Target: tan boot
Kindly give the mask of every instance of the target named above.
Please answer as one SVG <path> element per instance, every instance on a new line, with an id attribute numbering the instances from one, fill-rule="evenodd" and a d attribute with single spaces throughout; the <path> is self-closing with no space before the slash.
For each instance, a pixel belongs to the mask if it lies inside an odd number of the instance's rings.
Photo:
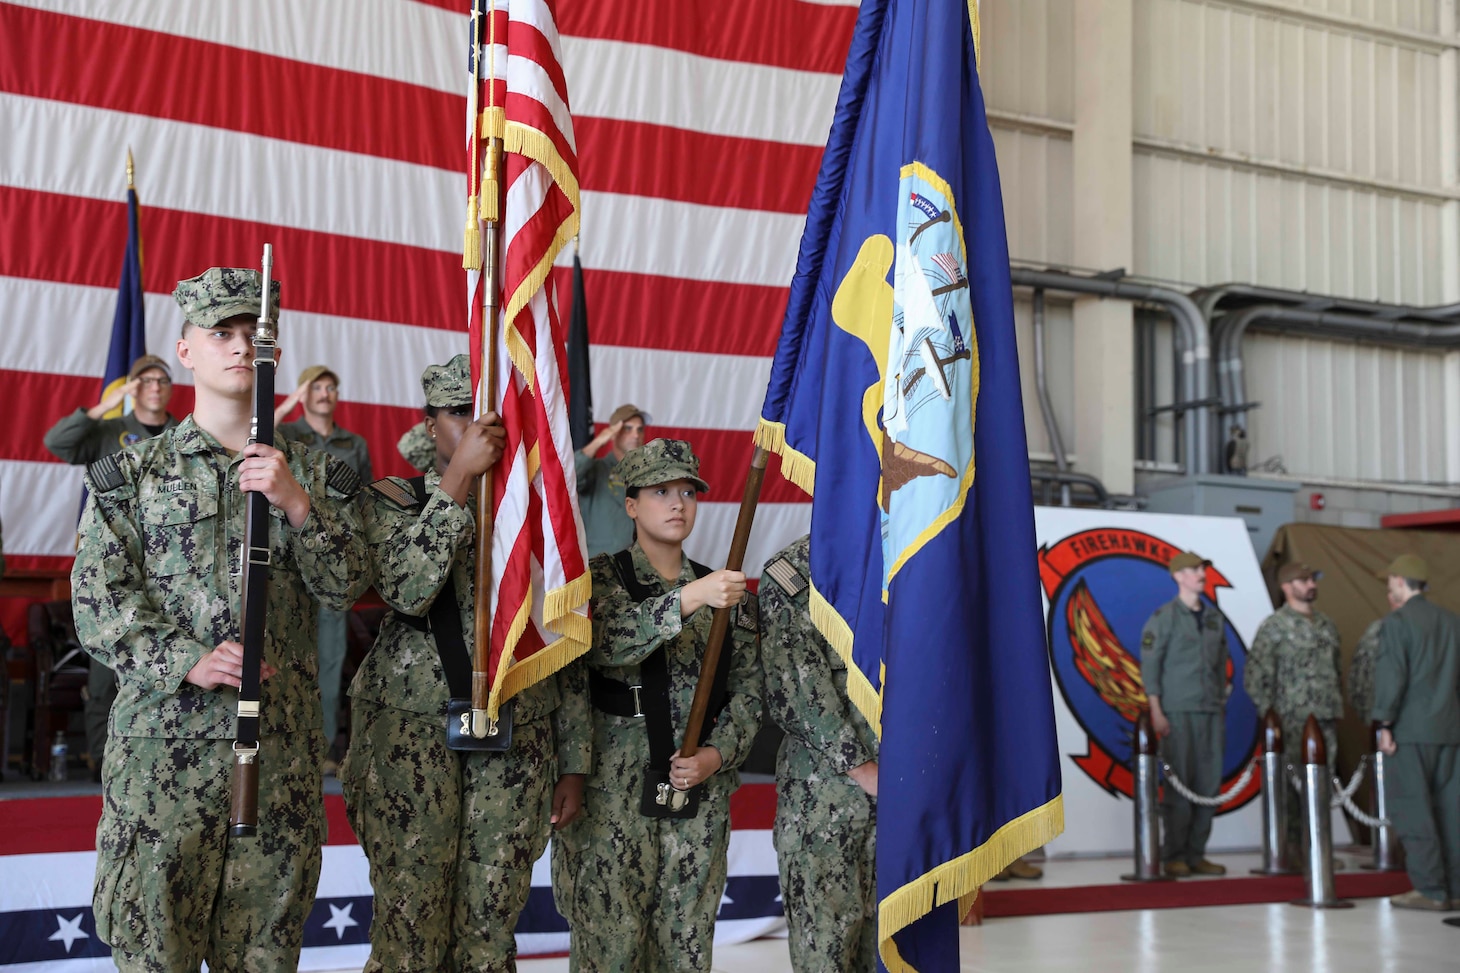
<path id="1" fill-rule="evenodd" d="M 1397 908 L 1412 909 L 1426 911 L 1450 911 L 1451 903 L 1446 900 L 1438 900 L 1431 898 L 1418 890 L 1411 890 L 1402 894 L 1391 896 L 1389 900 L 1390 904 Z"/>
<path id="2" fill-rule="evenodd" d="M 1188 877 L 1192 874 L 1191 869 L 1185 861 L 1173 860 L 1165 863 L 1164 868 L 1165 874 L 1172 877 L 1181 878 Z"/>
<path id="3" fill-rule="evenodd" d="M 1043 875 L 1042 869 L 1026 863 L 1021 859 L 1013 862 L 1001 874 L 1011 878 L 1029 880 L 1040 879 Z"/>

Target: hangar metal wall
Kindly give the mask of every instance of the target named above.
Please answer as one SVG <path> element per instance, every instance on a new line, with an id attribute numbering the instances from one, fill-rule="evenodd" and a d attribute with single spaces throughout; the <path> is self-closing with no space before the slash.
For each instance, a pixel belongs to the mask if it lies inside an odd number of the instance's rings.
<path id="1" fill-rule="evenodd" d="M 1236 281 L 1390 302 L 1433 304 L 1460 300 L 1460 55 L 1456 0 L 1132 0 L 1133 273 L 1193 287 Z M 1252 332 L 1244 344 L 1251 398 L 1262 402 L 1249 422 L 1255 460 L 1278 457 L 1291 475 L 1335 479 L 1460 485 L 1460 355 L 1389 349 Z M 982 0 L 986 89 L 1001 164 L 1011 255 L 1015 260 L 1054 265 L 1072 264 L 1072 149 L 1077 117 L 1076 58 L 1094 56 L 1074 33 L 1074 0 Z M 1050 302 L 1050 386 L 1068 447 L 1078 454 L 1101 444 L 1073 442 L 1073 362 L 1068 306 Z M 1136 395 L 1137 410 L 1172 391 L 1169 326 L 1139 314 L 1133 375 L 1153 387 Z M 1136 439 L 1136 465 L 1168 468 L 1178 457 L 1167 423 L 1154 436 Z M 1026 391 L 1032 453 L 1048 450 L 1036 399 Z M 1017 307 L 1023 346 L 1029 341 L 1029 304 Z M 1143 333 L 1154 353 L 1141 357 Z"/>

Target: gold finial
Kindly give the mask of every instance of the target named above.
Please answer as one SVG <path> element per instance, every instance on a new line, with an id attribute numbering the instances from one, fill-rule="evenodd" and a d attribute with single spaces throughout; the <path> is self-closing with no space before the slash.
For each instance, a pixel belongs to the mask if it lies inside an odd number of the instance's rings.
<path id="1" fill-rule="evenodd" d="M 134 178 L 135 170 L 131 147 L 127 147 L 126 164 L 127 186 L 128 190 L 135 190 L 135 185 Z"/>

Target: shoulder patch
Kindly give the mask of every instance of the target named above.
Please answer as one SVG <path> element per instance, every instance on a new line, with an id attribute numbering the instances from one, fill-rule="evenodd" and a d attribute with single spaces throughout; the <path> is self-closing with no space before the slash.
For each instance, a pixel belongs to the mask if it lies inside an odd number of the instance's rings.
<path id="1" fill-rule="evenodd" d="M 351 497 L 358 493 L 362 486 L 361 480 L 358 474 L 352 467 L 340 460 L 330 457 L 326 465 L 326 485 L 330 488 Z"/>
<path id="2" fill-rule="evenodd" d="M 1154 644 L 1155 639 L 1154 634 L 1148 632 L 1143 634 L 1142 641 L 1142 647 L 1148 647 Z"/>
<path id="3" fill-rule="evenodd" d="M 759 632 L 759 617 L 758 598 L 752 593 L 747 591 L 737 609 L 735 621 L 737 627 L 753 633 Z"/>
<path id="4" fill-rule="evenodd" d="M 88 465 L 86 474 L 93 490 L 100 493 L 105 493 L 116 489 L 125 483 L 125 479 L 120 469 L 119 462 L 116 454 L 110 454 Z"/>
<path id="5" fill-rule="evenodd" d="M 369 488 L 402 509 L 412 509 L 418 506 L 417 498 L 407 486 L 403 486 L 398 480 L 390 477 L 385 477 L 374 481 Z"/>
<path id="6" fill-rule="evenodd" d="M 765 566 L 763 573 L 768 576 L 788 595 L 794 598 L 798 596 L 809 588 L 806 580 L 788 558 L 781 557 L 776 559 Z"/>

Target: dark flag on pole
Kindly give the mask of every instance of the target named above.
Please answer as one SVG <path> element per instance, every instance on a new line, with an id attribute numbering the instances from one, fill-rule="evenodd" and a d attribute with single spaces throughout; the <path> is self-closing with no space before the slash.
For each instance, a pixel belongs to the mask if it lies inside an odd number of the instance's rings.
<path id="1" fill-rule="evenodd" d="M 581 450 L 593 437 L 593 412 L 589 357 L 588 316 L 582 266 L 576 252 L 573 263 L 572 308 L 567 340 L 568 404 L 571 439 L 574 450 Z"/>
<path id="2" fill-rule="evenodd" d="M 146 334 L 142 279 L 142 248 L 139 225 L 139 203 L 134 181 L 134 167 L 130 148 L 127 154 L 127 176 L 128 234 L 120 277 L 119 288 L 106 365 L 102 382 L 102 397 L 128 381 L 130 369 L 135 361 L 146 353 Z M 125 408 L 123 402 L 107 418 L 119 417 Z"/>

